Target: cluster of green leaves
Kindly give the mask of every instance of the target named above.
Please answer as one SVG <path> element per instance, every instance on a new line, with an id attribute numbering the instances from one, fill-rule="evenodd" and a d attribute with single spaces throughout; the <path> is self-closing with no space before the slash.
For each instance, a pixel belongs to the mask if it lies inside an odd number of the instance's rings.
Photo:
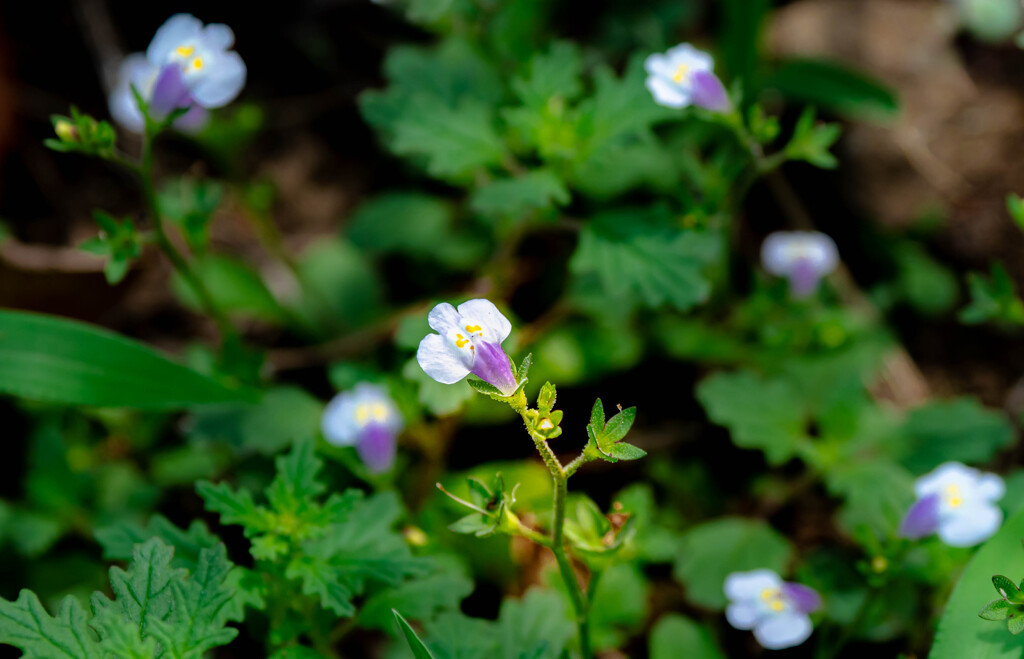
<path id="1" fill-rule="evenodd" d="M 57 138 L 45 139 L 45 145 L 51 149 L 61 152 L 78 152 L 103 158 L 109 158 L 113 156 L 116 139 L 116 134 L 112 125 L 105 121 L 98 121 L 87 115 L 83 114 L 72 106 L 69 116 L 54 115 L 51 119 Z"/>
<path id="2" fill-rule="evenodd" d="M 228 644 L 237 634 L 237 630 L 227 626 L 227 622 L 241 620 L 239 608 L 232 606 L 237 590 L 228 578 L 233 567 L 222 544 L 202 548 L 190 561 L 189 568 L 174 565 L 174 549 L 156 537 L 134 547 L 128 569 L 110 568 L 110 580 L 114 600 L 96 592 L 91 599 L 91 616 L 77 599 L 69 596 L 62 603 L 56 616 L 51 618 L 33 591 L 23 590 L 16 601 L 0 600 L 0 642 L 18 647 L 26 658 L 51 659 L 98 659 L 111 656 L 132 659 L 197 659 L 213 648 Z"/>

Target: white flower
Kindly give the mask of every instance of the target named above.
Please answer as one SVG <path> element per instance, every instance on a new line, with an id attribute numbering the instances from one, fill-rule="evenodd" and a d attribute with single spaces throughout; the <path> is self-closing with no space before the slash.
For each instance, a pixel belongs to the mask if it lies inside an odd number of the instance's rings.
<path id="1" fill-rule="evenodd" d="M 444 384 L 452 384 L 461 380 L 471 372 L 496 387 L 507 396 L 515 392 L 517 384 L 512 374 L 509 359 L 500 345 L 511 332 L 511 324 L 491 302 L 485 299 L 474 299 L 463 303 L 457 309 L 446 302 L 435 306 L 428 315 L 429 326 L 438 334 L 429 334 L 420 342 L 417 353 L 417 360 L 422 369 L 433 379 Z"/>
<path id="2" fill-rule="evenodd" d="M 763 266 L 770 274 L 788 278 L 793 297 L 806 297 L 816 290 L 821 278 L 835 270 L 839 263 L 838 250 L 834 241 L 828 235 L 818 232 L 805 232 L 799 231 L 785 232 L 781 231 L 773 233 L 766 238 L 762 246 L 761 257 Z"/>
<path id="3" fill-rule="evenodd" d="M 1005 494 L 1005 484 L 999 476 L 974 469 L 957 462 L 949 462 L 941 465 L 931 472 L 919 478 L 915 484 L 916 501 L 904 518 L 900 528 L 900 535 L 914 539 L 921 538 L 936 532 L 942 541 L 951 546 L 968 547 L 976 545 L 990 537 L 999 529 L 1003 518 L 1002 510 L 994 504 Z"/>
<path id="4" fill-rule="evenodd" d="M 683 43 L 662 54 L 653 54 L 647 57 L 644 64 L 648 77 L 645 83 L 659 105 L 675 108 L 681 108 L 694 105 L 718 112 L 724 112 L 731 109 L 731 103 L 722 83 L 713 72 L 714 64 L 713 58 L 709 54 L 699 50 L 687 43 Z"/>
<path id="5" fill-rule="evenodd" d="M 321 421 L 322 433 L 328 442 L 337 446 L 355 446 L 365 464 L 374 472 L 386 471 L 393 464 L 396 447 L 395 437 L 401 430 L 404 424 L 398 409 L 383 388 L 367 383 L 359 383 L 352 391 L 340 393 L 332 399 L 325 409 Z"/>
<path id="6" fill-rule="evenodd" d="M 162 118 L 177 108 L 192 108 L 174 124 L 185 129 L 201 127 L 206 118 L 205 109 L 221 107 L 236 98 L 245 84 L 246 68 L 240 56 L 230 49 L 234 41 L 234 34 L 226 25 L 218 24 L 203 25 L 201 21 L 188 14 L 177 14 L 166 21 L 158 30 L 145 55 L 135 54 L 127 57 L 121 67 L 118 83 L 109 101 L 112 116 L 127 129 L 140 132 L 144 129 L 144 121 L 130 89 L 133 85 L 150 107 L 151 115 L 156 119 Z"/>
<path id="7" fill-rule="evenodd" d="M 808 614 L 821 607 L 821 598 L 815 590 L 801 584 L 784 582 L 775 572 L 767 569 L 760 569 L 752 571 L 731 573 L 725 580 L 724 591 L 730 603 L 726 610 L 726 617 L 730 624 L 737 629 L 752 630 L 757 641 L 766 649 L 783 649 L 801 644 L 812 634 L 813 626 Z"/>

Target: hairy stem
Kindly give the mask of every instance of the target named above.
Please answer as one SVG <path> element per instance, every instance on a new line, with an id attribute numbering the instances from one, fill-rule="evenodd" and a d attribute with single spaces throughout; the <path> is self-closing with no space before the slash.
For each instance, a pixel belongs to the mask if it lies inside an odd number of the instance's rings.
<path id="1" fill-rule="evenodd" d="M 155 133 L 153 122 L 147 116 L 141 164 L 139 168 L 145 202 L 152 220 L 157 244 L 167 257 L 174 268 L 190 287 L 198 300 L 205 313 L 215 321 L 223 339 L 234 336 L 234 329 L 227 317 L 217 306 L 206 286 L 168 236 L 164 219 L 157 200 L 153 170 L 153 140 Z"/>
<path id="2" fill-rule="evenodd" d="M 556 559 L 561 577 L 569 594 L 575 613 L 581 653 L 584 659 L 592 659 L 593 655 L 589 635 L 589 606 L 565 548 L 564 535 L 565 512 L 568 489 L 567 484 L 569 475 L 547 443 L 546 438 L 531 431 L 525 408 L 520 412 L 537 449 L 552 475 L 554 490 L 553 513 L 550 547 Z M 578 458 L 570 465 L 580 462 Z"/>

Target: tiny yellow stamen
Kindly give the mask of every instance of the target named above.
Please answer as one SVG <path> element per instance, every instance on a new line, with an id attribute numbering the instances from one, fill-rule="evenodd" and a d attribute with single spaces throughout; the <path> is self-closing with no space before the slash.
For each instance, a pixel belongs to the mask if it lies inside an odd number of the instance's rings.
<path id="1" fill-rule="evenodd" d="M 948 502 L 951 507 L 957 508 L 963 505 L 963 499 L 960 497 L 951 497 Z"/>
<path id="2" fill-rule="evenodd" d="M 362 404 L 357 407 L 355 412 L 356 422 L 362 425 L 368 422 L 370 417 L 371 412 L 370 407 L 366 404 Z"/>
<path id="3" fill-rule="evenodd" d="M 676 70 L 672 77 L 676 83 L 682 83 L 690 67 L 686 64 L 680 64 Z"/>
<path id="4" fill-rule="evenodd" d="M 769 605 L 772 610 L 778 612 L 785 610 L 785 604 L 780 600 L 773 600 Z"/>
<path id="5" fill-rule="evenodd" d="M 952 508 L 957 508 L 963 505 L 963 498 L 961 495 L 961 490 L 959 486 L 955 484 L 952 484 L 946 487 L 947 498 L 947 502 Z"/>
<path id="6" fill-rule="evenodd" d="M 193 46 L 183 45 L 176 48 L 175 52 L 182 57 L 186 58 L 191 56 L 195 52 L 195 48 Z"/>
<path id="7" fill-rule="evenodd" d="M 554 425 L 550 419 L 545 418 L 539 423 L 537 427 L 542 431 L 546 431 L 554 429 Z"/>
<path id="8" fill-rule="evenodd" d="M 465 328 L 467 332 L 471 333 L 476 333 L 482 337 L 482 330 L 481 326 L 477 325 L 467 325 Z"/>
<path id="9" fill-rule="evenodd" d="M 873 570 L 877 573 L 882 573 L 886 571 L 888 567 L 888 561 L 885 557 L 881 556 L 875 556 L 871 562 L 871 566 Z"/>
<path id="10" fill-rule="evenodd" d="M 202 58 L 197 57 L 193 59 L 192 64 L 193 68 L 198 71 L 202 69 L 204 65 Z"/>
<path id="11" fill-rule="evenodd" d="M 387 419 L 388 413 L 387 407 L 381 403 L 375 403 L 372 408 L 372 414 L 375 420 L 379 422 L 383 422 Z"/>
<path id="12" fill-rule="evenodd" d="M 460 334 L 456 334 L 456 345 L 458 348 L 462 348 L 470 341 Z"/>

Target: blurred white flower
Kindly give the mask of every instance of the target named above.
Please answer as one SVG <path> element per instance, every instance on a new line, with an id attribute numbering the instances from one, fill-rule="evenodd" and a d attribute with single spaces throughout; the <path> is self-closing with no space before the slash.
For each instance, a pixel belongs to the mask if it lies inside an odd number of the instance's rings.
<path id="1" fill-rule="evenodd" d="M 794 231 L 792 232 L 775 232 L 768 236 L 762 245 L 761 256 L 762 264 L 766 271 L 777 276 L 785 277 L 790 283 L 790 290 L 794 297 L 805 297 L 813 293 L 817 288 L 821 278 L 835 270 L 839 262 L 837 247 L 833 240 L 824 233 Z"/>
<path id="2" fill-rule="evenodd" d="M 648 74 L 646 85 L 659 105 L 675 108 L 681 108 L 694 105 L 718 112 L 725 112 L 731 109 L 731 103 L 722 83 L 713 72 L 714 64 L 713 58 L 709 54 L 699 50 L 687 43 L 683 43 L 662 54 L 652 54 L 646 58 L 644 65 Z"/>
<path id="3" fill-rule="evenodd" d="M 1005 484 L 998 475 L 979 471 L 957 462 L 949 462 L 941 465 L 931 472 L 919 478 L 914 485 L 917 500 L 904 517 L 899 530 L 901 536 L 916 539 L 937 533 L 941 540 L 950 546 L 965 547 L 977 545 L 992 536 L 1000 527 L 1004 516 L 1001 510 L 995 503 L 1005 494 Z"/>
<path id="4" fill-rule="evenodd" d="M 337 446 L 355 446 L 361 458 L 372 472 L 386 472 L 393 465 L 396 449 L 396 436 L 405 424 L 394 402 L 383 388 L 367 383 L 359 383 L 350 391 L 340 393 L 332 399 L 325 409 L 321 421 L 322 433 L 328 442 Z"/>
<path id="5" fill-rule="evenodd" d="M 801 644 L 812 634 L 813 626 L 808 614 L 821 607 L 821 598 L 815 590 L 801 584 L 785 582 L 773 570 L 759 569 L 754 571 L 732 573 L 725 579 L 724 590 L 730 603 L 726 610 L 726 616 L 729 623 L 737 629 L 752 630 L 759 644 L 768 649 L 783 649 Z"/>

